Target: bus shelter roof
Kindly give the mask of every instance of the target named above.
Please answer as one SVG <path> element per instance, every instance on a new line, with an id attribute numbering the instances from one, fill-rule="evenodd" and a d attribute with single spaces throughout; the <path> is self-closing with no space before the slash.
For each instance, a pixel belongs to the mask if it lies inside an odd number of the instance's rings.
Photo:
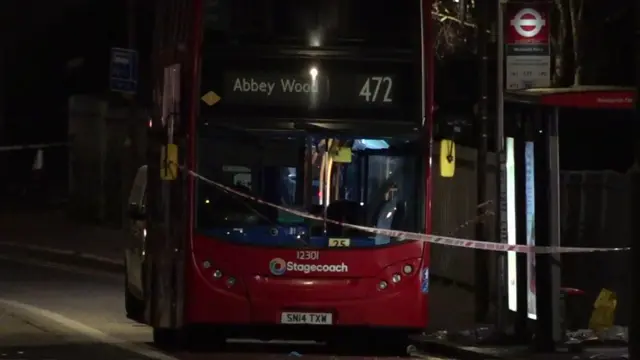
<path id="1" fill-rule="evenodd" d="M 532 105 L 566 108 L 597 109 L 626 109 L 630 110 L 634 109 L 637 93 L 635 89 L 630 87 L 602 86 L 574 86 L 576 87 L 556 88 L 534 88 L 530 89 L 509 91 L 505 92 L 505 102 Z"/>

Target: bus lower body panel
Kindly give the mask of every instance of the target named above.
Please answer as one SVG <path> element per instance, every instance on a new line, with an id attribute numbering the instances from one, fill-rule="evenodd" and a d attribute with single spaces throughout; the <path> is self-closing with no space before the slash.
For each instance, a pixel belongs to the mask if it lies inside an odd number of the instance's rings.
<path id="1" fill-rule="evenodd" d="M 188 274 L 185 302 L 185 325 L 207 325 L 223 327 L 236 336 L 246 335 L 253 337 L 250 333 L 266 331 L 270 334 L 280 334 L 287 338 L 305 338 L 322 336 L 325 332 L 329 333 L 342 330 L 346 332 L 363 329 L 411 332 L 424 330 L 427 323 L 427 294 L 421 292 L 419 277 L 403 279 L 404 283 L 396 288 L 391 287 L 383 290 L 376 289 L 380 280 L 374 278 L 356 279 L 365 287 L 371 287 L 375 291 L 363 292 L 361 297 L 340 299 L 340 294 L 335 294 L 333 299 L 312 300 L 313 296 L 299 297 L 295 295 L 307 284 L 299 279 L 291 279 L 290 287 L 292 291 L 282 291 L 281 296 L 269 296 L 269 292 L 263 288 L 271 285 L 256 286 L 258 276 L 228 279 L 223 276 L 213 280 L 206 278 L 196 270 Z"/>

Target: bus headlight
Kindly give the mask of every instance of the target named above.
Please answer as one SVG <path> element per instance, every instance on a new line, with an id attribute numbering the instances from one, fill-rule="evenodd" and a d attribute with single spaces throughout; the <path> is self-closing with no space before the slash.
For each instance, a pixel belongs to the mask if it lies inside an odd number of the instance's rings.
<path id="1" fill-rule="evenodd" d="M 387 288 L 388 287 L 388 283 L 387 282 L 383 280 L 384 281 L 380 281 L 380 283 L 378 285 L 379 290 L 383 290 Z"/>
<path id="2" fill-rule="evenodd" d="M 408 274 L 407 275 L 412 273 L 413 271 L 413 267 L 411 265 L 407 264 L 405 264 L 403 268 L 403 270 L 404 274 Z"/>
<path id="3" fill-rule="evenodd" d="M 221 271 L 219 270 L 215 270 L 213 274 L 213 277 L 216 279 L 220 279 L 223 275 Z"/>
<path id="4" fill-rule="evenodd" d="M 393 283 L 399 283 L 401 280 L 401 275 L 396 273 L 397 274 L 393 274 L 391 279 Z"/>
<path id="5" fill-rule="evenodd" d="M 226 284 L 228 287 L 232 287 L 235 283 L 236 282 L 235 278 L 231 277 L 229 277 L 226 282 Z"/>

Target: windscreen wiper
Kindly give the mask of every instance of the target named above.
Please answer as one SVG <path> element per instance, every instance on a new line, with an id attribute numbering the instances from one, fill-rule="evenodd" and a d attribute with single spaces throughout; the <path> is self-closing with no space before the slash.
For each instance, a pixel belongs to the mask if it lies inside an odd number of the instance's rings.
<path id="1" fill-rule="evenodd" d="M 253 213 L 273 226 L 277 226 L 278 225 L 275 221 L 271 219 L 266 215 L 262 213 L 250 204 L 249 200 L 232 192 L 222 189 L 217 189 L 227 194 L 231 198 L 249 210 Z"/>
<path id="2" fill-rule="evenodd" d="M 218 189 L 224 192 L 228 195 L 235 201 L 241 204 L 256 215 L 262 219 L 266 221 L 272 226 L 276 227 L 280 225 L 278 222 L 271 219 L 266 215 L 262 213 L 253 206 L 250 203 L 248 199 L 244 197 L 222 189 Z M 305 247 L 309 247 L 309 243 L 302 237 L 296 237 L 296 239 L 300 241 Z"/>

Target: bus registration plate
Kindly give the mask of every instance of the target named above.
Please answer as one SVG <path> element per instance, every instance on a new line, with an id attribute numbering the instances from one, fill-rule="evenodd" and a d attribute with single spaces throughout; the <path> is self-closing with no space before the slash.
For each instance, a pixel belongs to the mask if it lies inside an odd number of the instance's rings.
<path id="1" fill-rule="evenodd" d="M 282 312 L 281 317 L 281 324 L 295 324 L 318 325 L 331 325 L 333 321 L 331 313 L 317 313 L 295 312 Z"/>

